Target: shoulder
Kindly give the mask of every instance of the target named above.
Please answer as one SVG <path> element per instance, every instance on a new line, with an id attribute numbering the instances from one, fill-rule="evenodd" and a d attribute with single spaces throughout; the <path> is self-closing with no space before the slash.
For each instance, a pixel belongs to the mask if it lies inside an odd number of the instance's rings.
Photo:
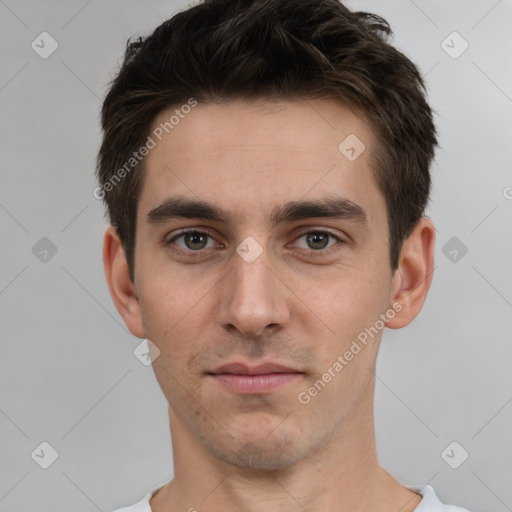
<path id="1" fill-rule="evenodd" d="M 146 496 L 136 503 L 132 505 L 116 509 L 111 512 L 151 512 L 151 510 L 149 502 L 150 498 L 149 492 Z"/>
<path id="2" fill-rule="evenodd" d="M 162 483 L 148 491 L 143 498 L 139 501 L 129 506 L 124 507 L 113 510 L 112 512 L 152 512 L 150 504 L 150 499 L 159 489 L 165 485 L 166 484 L 162 484 Z"/>
<path id="3" fill-rule="evenodd" d="M 428 485 L 422 488 L 408 487 L 412 490 L 421 494 L 423 498 L 417 507 L 413 512 L 470 512 L 466 509 L 453 505 L 441 503 L 434 490 L 431 486 Z"/>

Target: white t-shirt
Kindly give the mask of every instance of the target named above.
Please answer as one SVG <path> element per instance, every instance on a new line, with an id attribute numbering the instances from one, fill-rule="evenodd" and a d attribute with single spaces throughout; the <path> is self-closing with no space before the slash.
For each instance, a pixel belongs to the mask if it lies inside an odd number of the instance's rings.
<path id="1" fill-rule="evenodd" d="M 415 492 L 419 493 L 422 497 L 421 501 L 414 511 L 415 512 L 469 512 L 468 510 L 457 506 L 444 504 L 439 500 L 431 486 L 427 485 L 422 488 L 405 486 Z M 138 502 L 130 506 L 114 510 L 113 512 L 152 512 L 149 502 L 154 493 L 166 484 L 160 484 L 152 489 Z"/>

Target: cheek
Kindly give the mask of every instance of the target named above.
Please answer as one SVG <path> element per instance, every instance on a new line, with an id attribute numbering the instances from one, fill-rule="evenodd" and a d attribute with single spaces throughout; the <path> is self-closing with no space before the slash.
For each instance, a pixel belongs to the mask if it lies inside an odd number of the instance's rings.
<path id="1" fill-rule="evenodd" d="M 165 395 L 172 404 L 177 404 L 186 399 L 189 393 L 199 396 L 197 373 L 193 363 L 201 349 L 198 345 L 198 333 L 202 332 L 201 326 L 197 324 L 199 316 L 204 317 L 200 310 L 200 303 L 195 306 L 197 299 L 190 303 L 184 295 L 174 288 L 170 291 L 166 288 L 165 283 L 159 282 L 152 290 L 146 289 L 142 299 L 143 306 L 143 322 L 146 336 L 155 344 L 159 351 L 157 358 L 153 360 L 153 369 L 158 382 Z"/>
<path id="2" fill-rule="evenodd" d="M 165 351 L 173 340 L 179 337 L 182 330 L 187 321 L 187 314 L 191 309 L 185 293 L 178 284 L 171 285 L 165 281 L 161 280 L 153 280 L 151 281 L 146 281 L 139 295 L 143 321 L 146 336 L 150 339 L 159 347 L 161 351 Z"/>
<path id="3" fill-rule="evenodd" d="M 320 362 L 317 368 L 318 374 L 314 375 L 312 382 L 322 379 L 322 375 L 330 369 L 336 376 L 328 386 L 331 391 L 321 394 L 326 401 L 332 392 L 342 400 L 346 400 L 352 393 L 365 387 L 372 375 L 371 370 L 374 366 L 383 328 L 375 330 L 374 326 L 380 315 L 385 312 L 387 305 L 386 283 L 378 280 L 363 271 L 352 271 L 341 277 L 338 273 L 338 278 L 327 281 L 321 286 L 309 288 L 309 295 L 306 302 L 312 310 L 305 309 L 302 326 Z M 337 357 L 343 358 L 341 364 Z"/>
<path id="4" fill-rule="evenodd" d="M 340 270 L 336 269 L 324 277 L 317 279 L 313 285 L 309 279 L 300 281 L 296 285 L 302 290 L 297 293 L 311 309 L 311 314 L 322 320 L 326 326 L 330 328 L 330 334 L 353 334 L 353 330 L 366 327 L 369 322 L 373 323 L 380 313 L 382 313 L 387 304 L 389 283 L 385 282 L 369 269 L 351 267 Z"/>
<path id="5" fill-rule="evenodd" d="M 159 348 L 160 354 L 156 362 L 168 371 L 181 382 L 186 382 L 190 385 L 197 375 L 198 369 L 194 364 L 196 356 L 202 353 L 207 348 L 204 340 L 208 340 L 208 333 L 212 327 L 211 302 L 211 289 L 216 280 L 192 279 L 186 278 L 183 273 L 167 271 L 156 272 L 145 280 L 140 294 L 142 317 L 145 335 Z M 173 386 L 172 379 L 167 381 L 167 386 Z M 165 375 L 157 376 L 161 380 L 165 380 Z"/>
<path id="6" fill-rule="evenodd" d="M 307 333 L 312 348 L 317 354 L 319 361 L 316 371 L 302 391 L 309 396 L 310 392 L 317 395 L 312 400 L 318 408 L 337 406 L 337 414 L 346 415 L 360 400 L 372 379 L 382 331 L 381 322 L 375 327 L 380 315 L 386 311 L 386 286 L 361 274 L 360 278 L 332 280 L 312 294 L 310 289 L 308 300 L 312 310 L 306 313 L 308 320 L 303 320 L 303 327 Z M 317 333 L 319 328 L 323 334 Z"/>

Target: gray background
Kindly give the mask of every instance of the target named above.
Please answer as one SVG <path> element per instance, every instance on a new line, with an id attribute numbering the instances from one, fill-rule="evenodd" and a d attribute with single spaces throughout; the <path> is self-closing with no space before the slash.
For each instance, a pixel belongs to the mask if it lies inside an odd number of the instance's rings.
<path id="1" fill-rule="evenodd" d="M 173 478 L 166 402 L 149 367 L 144 366 L 132 353 L 142 341 L 129 334 L 108 295 L 101 258 L 102 238 L 105 227 L 102 204 L 93 197 L 95 156 L 100 142 L 99 111 L 101 100 L 121 58 L 128 36 L 146 34 L 186 4 L 178 1 L 56 1 L 0 0 L 1 38 L 0 97 L 1 106 L 0 275 L 1 350 L 0 361 L 0 511 L 105 511 L 137 501 L 152 487 Z M 512 511 L 511 370 L 512 254 L 512 143 L 511 1 L 357 1 L 347 5 L 383 15 L 393 26 L 396 44 L 418 64 L 428 83 L 430 101 L 436 111 L 441 145 L 433 171 L 434 185 L 430 215 L 437 225 L 436 265 L 432 287 L 422 313 L 410 326 L 398 331 L 386 330 L 378 362 L 376 394 L 376 431 L 380 460 L 385 468 L 407 485 L 431 484 L 443 501 L 462 505 L 474 511 Z M 60 46 L 48 59 L 42 59 L 30 46 L 43 30 L 49 32 Z M 46 440 L 59 454 L 49 469 L 42 469 L 31 455 Z M 466 449 L 470 458 L 453 470 L 440 455 L 453 440 L 460 444 L 450 453 L 452 465 Z M 57 247 L 56 255 L 41 253 L 48 241 L 38 242 L 45 236 Z M 451 32 L 456 31 L 470 44 L 467 50 L 455 59 L 464 42 Z M 461 243 L 469 250 L 462 257 Z"/>

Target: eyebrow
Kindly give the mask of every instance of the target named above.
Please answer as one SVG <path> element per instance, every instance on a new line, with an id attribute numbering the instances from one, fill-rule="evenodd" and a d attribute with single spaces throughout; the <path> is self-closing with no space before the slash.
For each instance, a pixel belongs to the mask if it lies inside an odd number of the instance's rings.
<path id="1" fill-rule="evenodd" d="M 327 197 L 321 199 L 302 201 L 293 201 L 274 207 L 269 217 L 270 225 L 274 227 L 281 223 L 302 220 L 315 217 L 332 218 L 350 221 L 367 228 L 369 227 L 368 216 L 362 207 L 344 197 Z M 226 223 L 232 222 L 232 215 L 218 206 L 207 201 L 176 197 L 169 197 L 147 214 L 146 220 L 151 225 L 157 225 L 178 218 L 196 219 Z"/>

